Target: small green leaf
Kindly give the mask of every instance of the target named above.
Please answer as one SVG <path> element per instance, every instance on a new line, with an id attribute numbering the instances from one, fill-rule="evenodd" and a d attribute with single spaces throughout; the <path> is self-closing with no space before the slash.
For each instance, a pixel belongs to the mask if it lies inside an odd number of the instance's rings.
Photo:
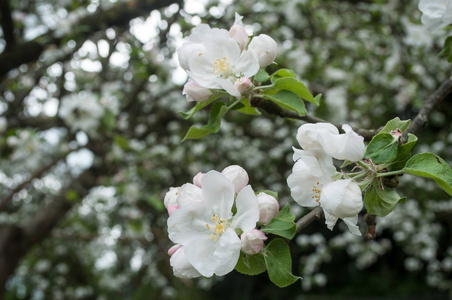
<path id="1" fill-rule="evenodd" d="M 264 256 L 266 266 L 270 280 L 276 285 L 281 288 L 288 286 L 292 284 L 302 277 L 293 276 L 291 269 L 292 267 L 292 261 L 290 252 L 288 246 L 284 240 L 280 239 L 276 239 L 271 241 L 265 251 Z"/>
<path id="2" fill-rule="evenodd" d="M 265 233 L 269 233 L 281 236 L 288 239 L 292 239 L 295 235 L 296 231 L 296 225 L 294 222 L 295 217 L 290 211 L 289 205 L 286 205 L 283 209 L 279 211 L 278 215 L 270 221 L 270 223 L 265 226 L 262 226 L 261 231 Z"/>
<path id="3" fill-rule="evenodd" d="M 237 264 L 235 268 L 238 272 L 247 275 L 257 275 L 262 273 L 267 270 L 265 262 L 264 257 L 261 253 L 258 253 L 254 255 L 249 255 L 242 252 L 240 252 L 240 256 Z"/>
<path id="4" fill-rule="evenodd" d="M 448 61 L 450 62 L 449 60 L 452 55 L 452 36 L 448 36 L 450 37 L 446 38 L 442 51 L 438 54 L 441 57 L 448 57 Z"/>
<path id="5" fill-rule="evenodd" d="M 261 115 L 261 113 L 257 108 L 249 106 L 249 100 L 246 98 L 239 103 L 242 106 L 240 106 L 235 110 L 244 114 L 253 115 Z M 234 109 L 238 106 L 237 104 L 237 106 L 232 109 Z"/>
<path id="6" fill-rule="evenodd" d="M 263 95 L 266 99 L 270 100 L 279 106 L 283 108 L 297 112 L 299 116 L 303 116 L 307 114 L 306 109 L 303 101 L 297 95 L 292 92 L 284 90 L 282 90 L 273 95 Z"/>
<path id="7" fill-rule="evenodd" d="M 314 97 L 315 103 L 318 107 L 320 105 L 320 101 L 322 97 L 322 94 L 319 94 Z"/>
<path id="8" fill-rule="evenodd" d="M 273 197 L 277 200 L 278 200 L 278 193 L 270 190 L 261 190 L 259 191 L 258 191 L 255 193 L 256 195 L 260 193 L 265 193 Z"/>
<path id="9" fill-rule="evenodd" d="M 296 75 L 294 71 L 289 69 L 279 69 L 278 71 L 274 72 L 271 76 L 271 82 L 274 83 L 279 79 L 282 78 L 296 78 Z"/>
<path id="10" fill-rule="evenodd" d="M 408 174 L 430 178 L 434 179 L 451 197 L 452 195 L 452 170 L 450 166 L 440 157 L 432 153 L 422 153 L 416 155 L 409 159 L 403 171 Z"/>
<path id="11" fill-rule="evenodd" d="M 291 92 L 295 94 L 299 97 L 305 100 L 317 105 L 317 103 L 315 99 L 304 84 L 295 78 L 289 77 L 286 77 L 275 80 L 273 83 L 273 87 L 266 89 L 264 93 L 268 95 L 273 95 L 277 93 L 282 90 L 286 90 Z"/>
<path id="12" fill-rule="evenodd" d="M 75 190 L 70 189 L 70 190 L 67 191 L 65 195 L 66 200 L 68 200 L 70 202 L 74 202 L 78 200 L 80 196 Z"/>
<path id="13" fill-rule="evenodd" d="M 380 190 L 378 182 L 374 181 L 374 183 L 369 187 L 364 196 L 364 204 L 368 212 L 378 216 L 383 217 L 393 211 L 399 202 L 404 202 L 406 199 L 406 197 L 402 198 L 399 196 L 395 190 L 391 189 Z"/>
<path id="14" fill-rule="evenodd" d="M 396 158 L 393 162 L 392 160 L 390 167 L 389 165 L 389 171 L 395 171 L 400 170 L 404 168 L 407 161 L 410 159 L 411 155 L 411 150 L 414 146 L 418 140 L 416 136 L 412 134 L 408 134 L 408 138 L 407 143 L 403 144 L 404 145 L 399 145 Z"/>
<path id="15" fill-rule="evenodd" d="M 183 139 L 182 142 L 188 139 L 197 139 L 202 138 L 207 135 L 211 133 L 215 133 L 219 131 L 221 124 L 221 120 L 223 116 L 227 113 L 228 109 L 225 103 L 221 101 L 214 103 L 211 109 L 208 124 L 200 128 L 197 128 L 193 126 L 190 127 L 187 133 Z"/>
<path id="16" fill-rule="evenodd" d="M 217 94 L 216 96 L 214 96 L 210 99 L 204 102 L 196 102 L 196 105 L 186 112 L 177 112 L 186 120 L 187 120 L 193 116 L 194 114 L 195 113 L 201 109 L 207 106 L 219 97 Z"/>
<path id="17" fill-rule="evenodd" d="M 126 138 L 120 135 L 116 135 L 115 137 L 114 135 L 114 140 L 115 144 L 116 144 L 124 150 L 126 151 L 129 150 L 129 146 L 128 142 Z"/>
<path id="18" fill-rule="evenodd" d="M 270 75 L 264 70 L 260 70 L 254 77 L 255 80 L 262 83 L 263 82 L 267 81 L 270 77 Z"/>
<path id="19" fill-rule="evenodd" d="M 392 130 L 397 130 L 398 128 L 402 132 L 406 131 L 411 121 L 412 120 L 408 120 L 402 121 L 397 117 L 387 122 L 383 129 L 378 133 L 388 133 L 390 134 Z"/>
<path id="20" fill-rule="evenodd" d="M 364 157 L 372 159 L 373 162 L 377 164 L 386 163 L 393 161 L 397 155 L 398 143 L 398 139 L 393 137 L 390 133 L 380 133 L 373 137 L 371 141 L 366 148 L 366 151 Z"/>

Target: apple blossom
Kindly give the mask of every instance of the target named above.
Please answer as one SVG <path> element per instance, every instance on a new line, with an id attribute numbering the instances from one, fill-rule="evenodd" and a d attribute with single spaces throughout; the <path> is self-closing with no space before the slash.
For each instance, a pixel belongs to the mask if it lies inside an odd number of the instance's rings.
<path id="1" fill-rule="evenodd" d="M 258 36 L 253 38 L 249 44 L 248 48 L 255 52 L 258 58 L 260 68 L 264 68 L 275 60 L 277 53 L 277 44 L 275 40 L 269 36 L 265 34 L 261 34 Z"/>
<path id="2" fill-rule="evenodd" d="M 346 134 L 339 134 L 339 130 L 333 125 L 329 123 L 318 123 L 314 124 L 304 124 L 298 129 L 297 138 L 298 142 L 304 150 L 312 151 L 317 153 L 322 152 L 334 158 L 341 160 L 348 160 L 353 162 L 361 160 L 363 158 L 365 151 L 364 138 L 355 133 L 350 126 L 346 124 L 342 126 L 342 127 Z"/>
<path id="3" fill-rule="evenodd" d="M 421 18 L 421 22 L 426 26 L 427 30 L 431 31 L 435 31 L 439 30 L 452 23 L 452 0 L 420 0 L 419 5 L 419 10 L 423 13 Z"/>
<path id="4" fill-rule="evenodd" d="M 235 89 L 242 94 L 243 94 L 249 91 L 253 86 L 252 82 L 251 82 L 250 78 L 246 77 L 241 77 L 243 78 L 238 79 L 234 84 Z"/>
<path id="5" fill-rule="evenodd" d="M 209 99 L 213 94 L 209 89 L 199 86 L 195 81 L 191 80 L 189 80 L 184 86 L 184 88 L 182 94 L 187 96 L 186 97 L 187 101 L 190 101 L 203 102 Z"/>
<path id="6" fill-rule="evenodd" d="M 256 195 L 259 207 L 259 216 L 260 214 L 259 223 L 260 223 L 264 225 L 268 224 L 272 219 L 278 215 L 279 209 L 279 204 L 275 197 L 272 196 L 264 192 L 261 192 Z"/>
<path id="7" fill-rule="evenodd" d="M 227 167 L 221 172 L 221 173 L 233 183 L 235 188 L 235 193 L 239 193 L 248 183 L 249 182 L 249 178 L 247 172 L 241 167 L 237 165 L 232 165 Z"/>
<path id="8" fill-rule="evenodd" d="M 258 59 L 254 51 L 248 50 L 242 50 L 237 40 L 230 36 L 230 33 L 226 29 L 211 28 L 205 24 L 201 24 L 196 27 L 194 31 L 189 37 L 189 41 L 181 46 L 178 50 L 178 54 L 180 65 L 184 68 L 191 79 L 201 86 L 208 89 L 223 89 L 232 96 L 240 97 L 241 93 L 235 88 L 234 83 L 243 76 L 250 77 L 256 74 L 259 69 L 259 64 Z"/>
<path id="9" fill-rule="evenodd" d="M 241 234 L 241 251 L 247 254 L 252 255 L 259 253 L 261 249 L 262 249 L 264 245 L 264 241 L 268 239 L 267 238 L 263 232 L 257 229 L 252 229 Z"/>
<path id="10" fill-rule="evenodd" d="M 249 41 L 249 37 L 244 28 L 242 20 L 244 18 L 235 12 L 235 20 L 234 25 L 230 28 L 229 33 L 229 35 L 237 41 L 242 51 L 245 49 Z"/>
<path id="11" fill-rule="evenodd" d="M 236 265 L 240 255 L 241 243 L 240 239 L 237 235 L 236 230 L 244 232 L 254 229 L 259 218 L 259 210 L 256 198 L 251 187 L 247 186 L 241 189 L 236 198 L 234 184 L 220 172 L 210 171 L 202 177 L 202 189 L 190 184 L 186 184 L 181 187 L 181 191 L 177 199 L 180 208 L 173 213 L 168 219 L 168 231 L 170 240 L 183 246 L 173 255 L 171 259 L 183 248 L 183 259 L 203 276 L 209 277 L 214 274 L 221 276 L 231 272 Z M 194 273 L 187 272 L 182 274 L 175 269 L 176 264 L 172 264 L 176 276 L 195 277 Z M 232 208 L 235 201 L 237 212 L 233 215 Z M 186 266 L 185 261 L 181 259 L 180 265 Z"/>

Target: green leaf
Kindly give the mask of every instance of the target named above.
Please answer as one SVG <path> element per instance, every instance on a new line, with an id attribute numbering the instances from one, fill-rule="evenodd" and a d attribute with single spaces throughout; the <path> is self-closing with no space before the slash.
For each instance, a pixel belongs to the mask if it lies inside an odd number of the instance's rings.
<path id="1" fill-rule="evenodd" d="M 298 113 L 298 115 L 303 116 L 307 114 L 306 109 L 304 103 L 297 95 L 292 92 L 284 90 L 282 90 L 273 95 L 263 95 L 266 99 L 270 100 L 279 106 L 286 109 L 294 111 Z"/>
<path id="2" fill-rule="evenodd" d="M 177 112 L 186 120 L 187 120 L 192 117 L 194 113 L 207 106 L 219 97 L 219 95 L 215 95 L 217 96 L 214 96 L 210 99 L 204 102 L 196 102 L 196 105 L 186 112 Z"/>
<path id="3" fill-rule="evenodd" d="M 370 143 L 368 145 L 364 157 L 372 159 L 373 162 L 377 164 L 386 163 L 393 161 L 397 156 L 398 142 L 398 138 L 394 138 L 391 134 L 387 133 L 380 133 L 373 137 Z"/>
<path id="4" fill-rule="evenodd" d="M 451 62 L 452 58 L 452 36 L 448 36 L 450 37 L 446 38 L 442 51 L 438 54 L 441 57 L 447 57 L 448 62 Z"/>
<path id="5" fill-rule="evenodd" d="M 423 154 L 418 154 L 409 159 L 403 171 L 408 174 L 430 178 L 434 179 L 451 197 L 452 195 L 452 170 L 450 166 L 440 157 L 432 153 L 421 153 Z"/>
<path id="6" fill-rule="evenodd" d="M 255 193 L 256 195 L 260 193 L 265 193 L 273 197 L 278 200 L 278 193 L 270 190 L 262 190 L 258 191 Z"/>
<path id="7" fill-rule="evenodd" d="M 129 150 L 129 146 L 128 142 L 126 138 L 120 135 L 116 135 L 115 137 L 114 135 L 114 140 L 115 144 L 116 144 L 124 150 L 126 151 Z"/>
<path id="8" fill-rule="evenodd" d="M 111 129 L 112 129 L 115 127 L 116 123 L 116 116 L 111 110 L 107 109 L 105 112 L 105 113 L 102 118 L 102 122 L 106 128 Z"/>
<path id="9" fill-rule="evenodd" d="M 418 140 L 416 136 L 412 134 L 408 134 L 408 138 L 407 143 L 403 144 L 404 145 L 399 145 L 396 158 L 391 164 L 389 167 L 389 171 L 395 171 L 400 170 L 404 168 L 407 161 L 410 159 L 411 155 L 411 150 L 414 146 Z"/>
<path id="10" fill-rule="evenodd" d="M 228 109 L 225 103 L 221 101 L 214 103 L 211 109 L 208 124 L 200 128 L 197 128 L 193 126 L 190 127 L 187 133 L 183 139 L 182 142 L 188 139 L 197 139 L 202 138 L 207 135 L 211 133 L 215 133 L 219 131 L 221 124 L 221 118 L 227 113 Z"/>
<path id="11" fill-rule="evenodd" d="M 283 209 L 279 211 L 278 215 L 270 221 L 270 223 L 265 226 L 262 226 L 261 231 L 265 233 L 269 233 L 281 236 L 288 239 L 292 239 L 295 235 L 296 231 L 296 225 L 294 222 L 295 217 L 290 211 L 289 205 L 286 205 Z"/>
<path id="12" fill-rule="evenodd" d="M 319 94 L 314 97 L 315 103 L 318 107 L 320 105 L 320 101 L 322 97 L 322 94 Z"/>
<path id="13" fill-rule="evenodd" d="M 279 79 L 282 78 L 296 78 L 296 75 L 294 71 L 289 69 L 279 69 L 278 71 L 274 72 L 271 76 L 271 82 L 274 83 Z"/>
<path id="14" fill-rule="evenodd" d="M 240 105 L 236 110 L 244 114 L 253 115 L 261 115 L 261 113 L 257 108 L 249 106 L 249 101 L 246 97 L 245 99 L 241 100 Z M 237 106 L 232 109 L 234 109 L 238 106 L 237 104 Z"/>
<path id="15" fill-rule="evenodd" d="M 264 256 L 260 253 L 258 253 L 254 255 L 249 255 L 242 252 L 240 252 L 240 256 L 237 264 L 235 268 L 238 272 L 247 275 L 257 275 L 263 273 L 267 268 L 265 263 Z"/>
<path id="16" fill-rule="evenodd" d="M 406 131 L 411 121 L 412 120 L 408 120 L 402 121 L 397 117 L 387 122 L 383 129 L 378 133 L 391 133 L 391 131 L 399 129 L 402 132 Z"/>
<path id="17" fill-rule="evenodd" d="M 292 261 L 290 253 L 289 248 L 285 241 L 281 239 L 276 239 L 271 241 L 265 251 L 264 256 L 266 266 L 270 280 L 276 285 L 281 288 L 288 286 L 292 284 L 302 277 L 293 276 L 291 269 L 292 267 Z"/>
<path id="18" fill-rule="evenodd" d="M 380 190 L 378 182 L 374 181 L 374 183 L 369 187 L 364 196 L 364 204 L 368 212 L 378 216 L 383 217 L 393 211 L 399 202 L 404 202 L 406 199 L 406 197 L 402 198 L 399 196 L 395 190 L 391 189 Z"/>
<path id="19" fill-rule="evenodd" d="M 295 94 L 299 97 L 314 104 L 318 105 L 315 99 L 304 84 L 299 81 L 295 78 L 289 77 L 285 77 L 276 80 L 273 82 L 274 86 L 265 90 L 264 94 L 269 95 L 273 95 L 277 93 L 282 90 L 286 90 L 291 92 Z"/>
<path id="20" fill-rule="evenodd" d="M 263 82 L 267 81 L 270 77 L 270 75 L 264 70 L 260 70 L 254 77 L 255 80 L 262 83 Z"/>

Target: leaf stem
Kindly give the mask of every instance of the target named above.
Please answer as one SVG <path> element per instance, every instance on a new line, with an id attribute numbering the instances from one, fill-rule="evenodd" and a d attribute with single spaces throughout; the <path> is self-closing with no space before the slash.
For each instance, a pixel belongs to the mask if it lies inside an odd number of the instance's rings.
<path id="1" fill-rule="evenodd" d="M 258 86 L 252 89 L 255 90 L 253 91 L 261 89 L 274 87 L 274 84 L 270 84 L 272 85 L 268 85 Z"/>
<path id="2" fill-rule="evenodd" d="M 386 172 L 382 173 L 378 173 L 377 172 L 376 177 L 383 177 L 396 175 L 405 173 L 402 171 L 404 170 L 400 170 L 398 171 Z"/>

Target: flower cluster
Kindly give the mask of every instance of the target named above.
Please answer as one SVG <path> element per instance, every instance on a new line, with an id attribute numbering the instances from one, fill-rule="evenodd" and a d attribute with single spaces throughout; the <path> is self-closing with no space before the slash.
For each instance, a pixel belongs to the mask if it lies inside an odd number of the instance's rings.
<path id="1" fill-rule="evenodd" d="M 320 205 L 323 209 L 328 228 L 332 230 L 338 219 L 343 219 L 352 234 L 361 235 L 357 225 L 358 215 L 363 206 L 362 193 L 359 185 L 351 179 L 343 179 L 335 180 L 336 170 L 333 164 L 333 159 L 346 160 L 353 162 L 361 160 L 365 153 L 364 139 L 353 131 L 349 125 L 343 125 L 344 134 L 340 134 L 336 127 L 328 123 L 319 123 L 315 124 L 304 124 L 298 130 L 297 139 L 303 150 L 294 148 L 294 154 L 293 158 L 295 162 L 292 173 L 287 180 L 292 196 L 297 203 L 305 207 L 312 207 Z"/>
<path id="2" fill-rule="evenodd" d="M 198 173 L 193 179 L 193 184 L 188 183 L 176 188 L 171 188 L 165 197 L 164 202 L 170 216 L 167 221 L 169 237 L 175 244 L 168 252 L 175 276 L 186 278 L 191 278 L 200 276 L 209 277 L 214 275 L 221 276 L 231 272 L 237 264 L 241 251 L 250 255 L 260 252 L 267 238 L 264 233 L 255 228 L 260 224 L 266 224 L 278 214 L 279 208 L 278 202 L 272 196 L 258 194 L 257 197 L 248 182 L 248 174 L 244 169 L 236 165 L 225 168 L 222 172 L 212 171 L 205 173 Z"/>
<path id="3" fill-rule="evenodd" d="M 190 78 L 184 87 L 183 94 L 186 95 L 188 101 L 195 101 L 202 102 L 208 100 L 213 93 L 212 90 L 220 89 L 237 98 L 246 93 L 253 87 L 250 77 L 254 76 L 258 71 L 273 62 L 276 56 L 277 48 L 276 42 L 269 35 L 262 34 L 251 39 L 246 32 L 240 17 L 237 13 L 234 25 L 228 30 L 215 28 L 211 28 L 206 24 L 198 25 L 189 37 L 189 41 L 183 44 L 178 50 L 178 57 L 181 67 L 186 71 Z"/>

